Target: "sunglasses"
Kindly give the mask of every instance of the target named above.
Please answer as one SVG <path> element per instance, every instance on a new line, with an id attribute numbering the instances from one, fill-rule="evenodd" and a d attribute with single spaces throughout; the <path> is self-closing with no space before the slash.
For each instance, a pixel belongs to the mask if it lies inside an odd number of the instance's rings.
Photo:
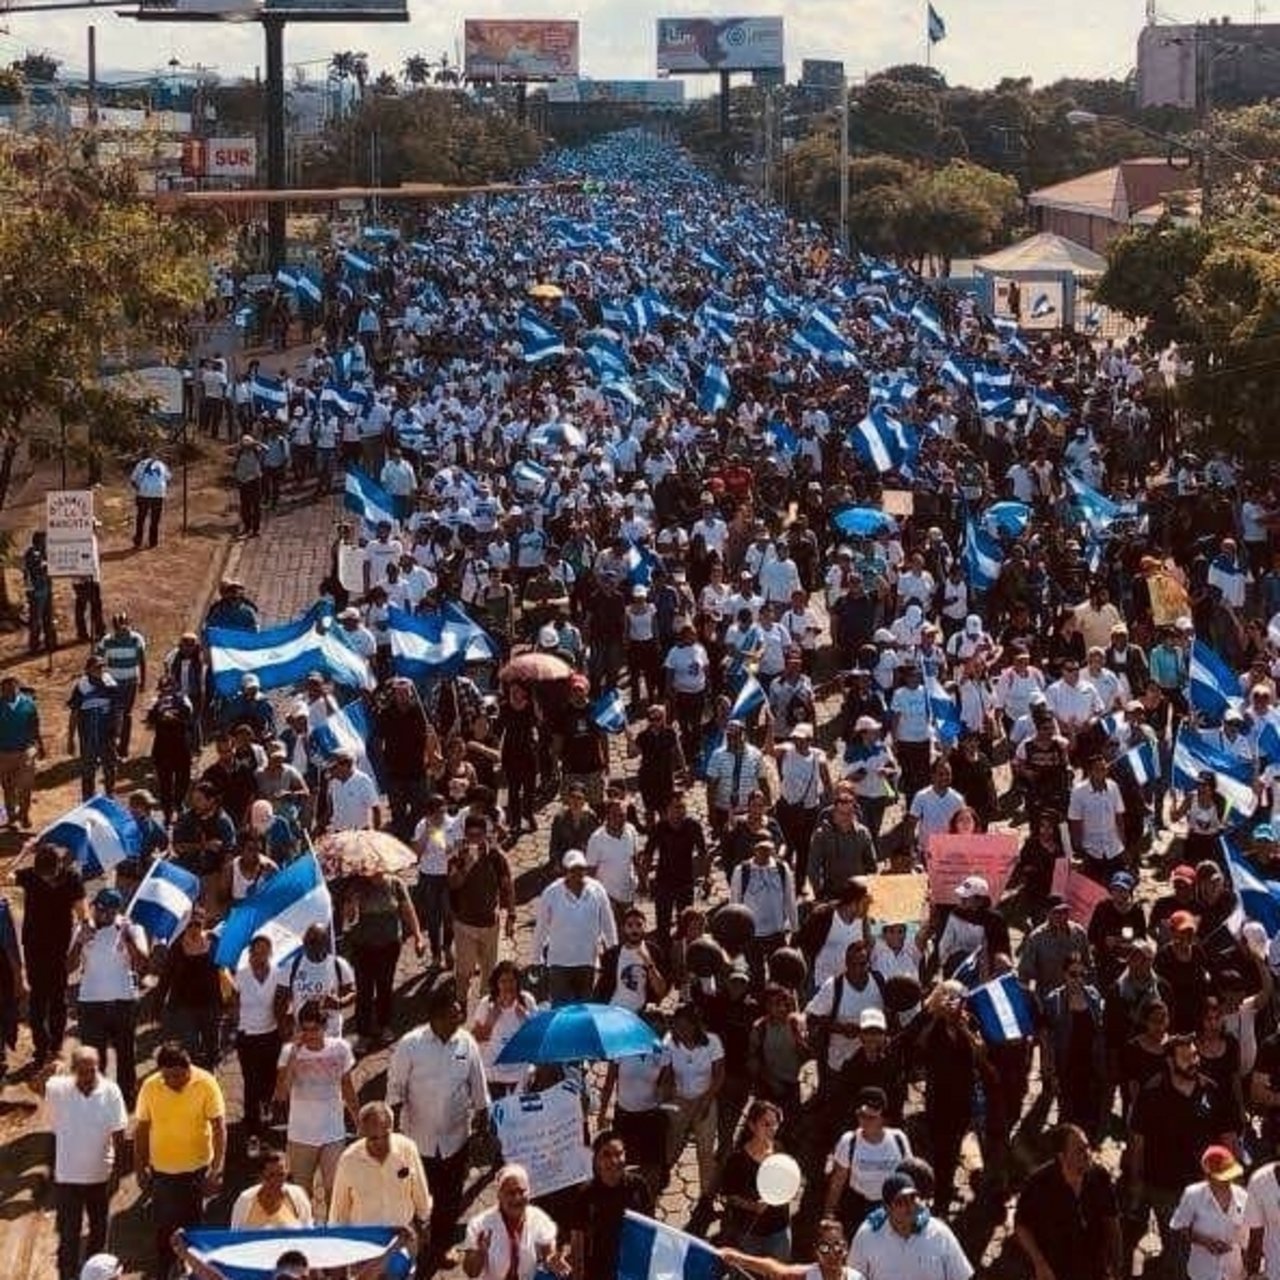
<path id="1" fill-rule="evenodd" d="M 834 1242 L 825 1242 L 815 1245 L 815 1252 L 820 1255 L 825 1256 L 839 1254 L 845 1251 L 845 1247 Z"/>

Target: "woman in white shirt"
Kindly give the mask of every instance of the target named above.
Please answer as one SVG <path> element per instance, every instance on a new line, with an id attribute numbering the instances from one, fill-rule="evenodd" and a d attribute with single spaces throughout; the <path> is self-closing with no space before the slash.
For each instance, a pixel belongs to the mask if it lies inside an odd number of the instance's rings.
<path id="1" fill-rule="evenodd" d="M 761 684 L 767 689 L 770 682 L 784 671 L 786 651 L 791 647 L 791 639 L 787 631 L 776 619 L 775 605 L 765 604 L 760 608 L 758 624 L 761 648 L 757 674 Z"/>
<path id="2" fill-rule="evenodd" d="M 908 1138 L 902 1130 L 886 1125 L 887 1097 L 883 1089 L 872 1086 L 862 1090 L 857 1099 L 857 1126 L 840 1137 L 833 1151 L 826 1189 L 825 1215 L 839 1219 L 851 1237 L 869 1213 L 881 1203 L 883 1183 L 912 1152 Z"/>
<path id="3" fill-rule="evenodd" d="M 540 1269 L 561 1277 L 569 1275 L 568 1263 L 556 1248 L 557 1229 L 555 1223 L 544 1211 L 529 1203 L 530 1189 L 528 1174 L 521 1165 L 507 1165 L 498 1172 L 496 1179 L 497 1205 L 469 1219 L 466 1229 L 462 1263 L 464 1274 L 472 1280 L 530 1280 Z"/>
<path id="4" fill-rule="evenodd" d="M 713 1188 L 717 1166 L 715 1155 L 718 1127 L 716 1098 L 725 1080 L 724 1047 L 718 1036 L 705 1030 L 700 1012 L 694 1005 L 686 1004 L 677 1008 L 672 1016 L 671 1031 L 664 1042 L 670 1056 L 669 1070 L 674 1092 L 674 1105 L 668 1132 L 667 1165 L 674 1167 L 691 1133 L 695 1143 L 701 1195 L 707 1195 Z"/>
<path id="5" fill-rule="evenodd" d="M 1249 1229 L 1246 1223 L 1246 1192 L 1238 1183 L 1243 1171 L 1233 1152 L 1225 1146 L 1213 1145 L 1204 1150 L 1200 1163 L 1207 1180 L 1186 1187 L 1169 1223 L 1171 1230 L 1185 1233 L 1188 1243 L 1187 1280 L 1243 1280 L 1245 1275 L 1244 1252 L 1249 1239 Z"/>
<path id="6" fill-rule="evenodd" d="M 660 1190 L 665 1173 L 665 1148 L 666 1116 L 662 1108 L 664 1075 L 669 1081 L 671 1059 L 668 1046 L 664 1043 L 651 1052 L 627 1057 L 609 1063 L 601 1093 L 600 1114 L 605 1116 L 611 1099 L 616 1099 L 612 1126 L 624 1143 L 629 1163 L 636 1167 L 654 1195 Z M 641 1014 L 658 1035 L 662 1035 L 666 1025 L 665 1015 L 655 1006 Z"/>
<path id="7" fill-rule="evenodd" d="M 479 1000 L 473 1015 L 470 1030 L 479 1045 L 491 1096 L 497 1098 L 520 1090 L 526 1080 L 529 1068 L 527 1064 L 497 1064 L 497 1060 L 506 1045 L 536 1008 L 536 1002 L 530 993 L 519 990 L 519 969 L 511 960 L 502 960 L 492 971 L 488 984 L 488 993 Z"/>

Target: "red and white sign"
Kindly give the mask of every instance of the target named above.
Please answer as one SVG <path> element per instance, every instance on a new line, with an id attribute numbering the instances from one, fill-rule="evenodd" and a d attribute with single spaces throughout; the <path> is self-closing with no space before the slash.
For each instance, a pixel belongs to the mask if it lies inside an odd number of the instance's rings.
<path id="1" fill-rule="evenodd" d="M 183 145 L 183 172 L 190 176 L 255 179 L 257 175 L 257 140 L 253 136 L 237 138 L 187 139 Z"/>

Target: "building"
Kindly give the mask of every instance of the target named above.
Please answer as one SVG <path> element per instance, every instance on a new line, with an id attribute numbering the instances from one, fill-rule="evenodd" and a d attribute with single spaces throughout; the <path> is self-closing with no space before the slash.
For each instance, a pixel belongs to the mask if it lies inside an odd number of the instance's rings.
<path id="1" fill-rule="evenodd" d="M 1248 105 L 1280 95 L 1280 24 L 1238 24 L 1226 19 L 1196 24 L 1154 24 L 1141 29 L 1137 44 L 1137 100 L 1140 108 L 1172 106 L 1190 110 Z"/>
<path id="2" fill-rule="evenodd" d="M 1034 191 L 1026 198 L 1035 231 L 1054 234 L 1100 254 L 1109 243 L 1133 224 L 1141 212 L 1159 204 L 1173 192 L 1186 192 L 1196 187 L 1196 174 L 1183 166 L 1171 165 L 1166 157 L 1150 157 L 1131 160 Z"/>

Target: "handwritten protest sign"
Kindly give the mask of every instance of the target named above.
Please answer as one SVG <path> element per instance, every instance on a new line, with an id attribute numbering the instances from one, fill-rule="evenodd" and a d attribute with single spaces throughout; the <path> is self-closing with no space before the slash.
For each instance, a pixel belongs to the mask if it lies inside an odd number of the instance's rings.
<path id="1" fill-rule="evenodd" d="M 1020 842 L 1016 833 L 1000 831 L 977 834 L 942 834 L 932 836 L 928 843 L 928 880 L 930 895 L 934 904 L 952 905 L 957 902 L 955 887 L 966 877 L 977 875 L 983 877 L 990 887 L 992 901 L 997 901 L 1003 893 L 1017 860 Z"/>
<path id="2" fill-rule="evenodd" d="M 914 493 L 909 490 L 884 489 L 881 494 L 881 507 L 887 514 L 899 517 L 911 517 L 914 512 Z"/>
<path id="3" fill-rule="evenodd" d="M 1055 862 L 1050 892 L 1066 899 L 1068 905 L 1070 919 L 1087 928 L 1097 904 L 1109 897 L 1109 891 L 1104 885 L 1071 866 L 1069 858 L 1060 858 Z"/>
<path id="4" fill-rule="evenodd" d="M 490 1113 L 505 1162 L 521 1164 L 529 1174 L 531 1195 L 538 1196 L 588 1181 L 592 1172 L 590 1150 L 583 1144 L 583 1117 L 580 1091 L 574 1084 L 566 1081 L 542 1092 L 504 1097 L 493 1104 Z"/>
<path id="5" fill-rule="evenodd" d="M 891 874 L 883 873 L 867 879 L 872 899 L 870 913 L 873 920 L 882 923 L 901 923 L 912 924 L 920 922 L 924 916 L 928 892 L 928 878 L 920 874 Z"/>

